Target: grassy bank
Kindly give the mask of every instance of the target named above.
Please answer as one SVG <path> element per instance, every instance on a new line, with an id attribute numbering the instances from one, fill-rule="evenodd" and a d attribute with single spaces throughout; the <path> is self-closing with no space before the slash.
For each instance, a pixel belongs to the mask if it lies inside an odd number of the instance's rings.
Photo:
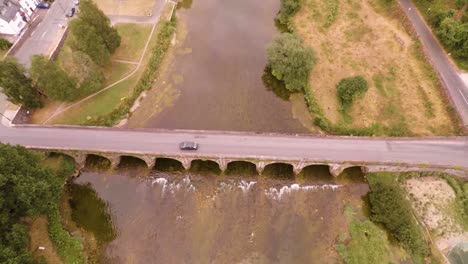
<path id="1" fill-rule="evenodd" d="M 404 21 L 400 19 L 394 14 L 395 8 L 394 2 L 381 0 L 372 1 L 356 0 L 342 2 L 327 1 L 322 3 L 315 0 L 291 1 L 296 4 L 293 9 L 283 4 L 276 21 L 284 21 L 290 31 L 294 32 L 304 40 L 305 45 L 314 49 L 318 61 L 310 73 L 308 87 L 304 92 L 304 97 L 315 126 L 330 134 L 364 136 L 407 136 L 456 135 L 461 133 L 456 115 L 443 94 L 439 81 L 432 68 L 420 54 L 420 48 L 407 32 L 402 30 Z M 337 87 L 340 81 L 353 76 L 361 76 L 368 84 L 368 91 L 355 99 L 344 114 L 339 101 Z"/>
<path id="2" fill-rule="evenodd" d="M 350 264 L 363 264 L 386 263 L 401 263 L 408 257 L 401 250 L 390 243 L 385 232 L 380 227 L 368 220 L 361 220 L 365 218 L 358 215 L 354 209 L 350 206 L 345 207 L 345 214 L 348 221 L 348 234 L 339 237 L 336 249 L 345 263 Z"/>
<path id="3" fill-rule="evenodd" d="M 373 173 L 368 176 L 369 185 L 371 190 L 369 194 L 369 201 L 372 221 L 382 224 L 401 244 L 412 257 L 415 263 L 424 263 L 424 259 L 429 255 L 429 248 L 422 232 L 412 214 L 412 210 L 410 202 L 406 199 L 403 191 L 399 185 L 394 174 L 390 173 Z"/>
<path id="4" fill-rule="evenodd" d="M 145 69 L 132 92 L 127 97 L 123 98 L 117 107 L 109 113 L 93 117 L 89 119 L 85 122 L 86 125 L 105 126 L 112 126 L 127 116 L 131 108 L 138 97 L 143 91 L 151 89 L 154 80 L 158 75 L 159 68 L 164 58 L 165 53 L 171 45 L 171 39 L 176 28 L 176 21 L 175 20 L 168 22 L 162 22 L 156 37 L 156 43 L 151 52 L 151 56 Z"/>
<path id="5" fill-rule="evenodd" d="M 83 248 L 80 239 L 71 236 L 63 227 L 59 209 L 60 205 L 60 200 L 56 200 L 47 215 L 48 221 L 48 228 L 49 236 L 53 244 L 56 251 L 64 263 L 85 263 L 85 257 L 83 253 Z M 44 166 L 54 171 L 58 176 L 58 178 L 61 182 L 61 186 L 64 186 L 65 182 L 74 171 L 74 160 L 68 157 L 62 156 L 54 156 L 43 161 Z M 59 191 L 62 193 L 63 189 Z"/>

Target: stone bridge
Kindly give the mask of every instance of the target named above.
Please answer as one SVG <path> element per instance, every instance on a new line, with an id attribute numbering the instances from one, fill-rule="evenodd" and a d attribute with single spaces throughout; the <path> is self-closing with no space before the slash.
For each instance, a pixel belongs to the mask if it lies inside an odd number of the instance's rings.
<path id="1" fill-rule="evenodd" d="M 60 150 L 54 151 L 48 150 L 44 152 L 62 154 L 68 156 L 74 159 L 77 170 L 83 169 L 89 157 L 93 156 L 103 158 L 109 161 L 111 169 L 116 169 L 121 162 L 122 158 L 134 158 L 143 161 L 151 170 L 160 159 L 169 159 L 178 162 L 186 170 L 190 170 L 193 162 L 198 161 L 207 161 L 216 163 L 223 173 L 235 163 L 242 163 L 246 165 L 255 166 L 257 172 L 261 176 L 266 167 L 277 164 L 287 165 L 294 174 L 298 174 L 307 167 L 328 166 L 329 173 L 337 178 L 344 170 L 351 168 L 359 168 L 363 173 L 385 171 L 397 172 L 408 171 L 440 171 L 464 177 L 466 176 L 466 171 L 444 166 L 431 166 L 426 164 L 415 166 L 411 166 L 403 164 L 375 164 L 354 162 L 350 163 L 334 163 L 305 160 L 297 160 L 249 158 L 206 156 L 193 155 L 190 153 L 186 155 L 163 155 L 107 152 Z M 35 149 L 41 151 L 45 150 Z"/>

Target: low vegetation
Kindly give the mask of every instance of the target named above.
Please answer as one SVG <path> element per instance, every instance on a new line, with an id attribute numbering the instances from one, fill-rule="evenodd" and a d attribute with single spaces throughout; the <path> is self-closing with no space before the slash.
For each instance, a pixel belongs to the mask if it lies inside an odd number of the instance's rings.
<path id="1" fill-rule="evenodd" d="M 463 180 L 446 175 L 443 175 L 443 177 L 452 188 L 454 190 L 456 197 L 456 201 L 457 205 L 455 209 L 461 225 L 468 231 L 468 182 L 463 181 Z"/>
<path id="2" fill-rule="evenodd" d="M 349 205 L 345 210 L 345 214 L 348 220 L 349 225 L 348 230 L 349 234 L 340 237 L 336 247 L 337 251 L 346 264 L 364 264 L 387 263 L 400 263 L 392 251 L 386 233 L 380 228 L 372 222 L 368 220 L 360 220 L 356 214 Z"/>
<path id="3" fill-rule="evenodd" d="M 294 31 L 294 26 L 292 22 L 292 19 L 296 13 L 300 10 L 303 0 L 281 0 L 281 5 L 280 9 L 276 18 L 276 22 L 279 24 L 281 28 L 285 28 L 286 30 L 290 32 Z"/>
<path id="4" fill-rule="evenodd" d="M 412 213 L 413 211 L 409 200 L 407 200 L 404 192 L 397 182 L 397 178 L 393 173 L 372 173 L 367 176 L 370 188 L 369 199 L 369 203 L 371 215 L 371 220 L 384 226 L 389 232 L 393 236 L 399 241 L 402 246 L 412 257 L 414 263 L 425 263 L 425 258 L 429 256 L 431 252 L 423 233 Z"/>
<path id="5" fill-rule="evenodd" d="M 6 145 L 0 145 L 0 187 L 2 191 L 0 195 L 0 236 L 5 239 L 0 240 L 0 263 L 35 263 L 27 249 L 29 241 L 25 219 L 45 215 L 49 217 L 49 235 L 59 255 L 65 263 L 83 263 L 83 257 L 79 240 L 71 237 L 62 227 L 58 210 L 58 205 L 65 180 L 73 172 L 74 166 L 70 160 L 63 160 L 58 168 L 53 169 L 42 163 L 41 156 L 31 152 L 22 147 L 17 147 Z"/>
<path id="6" fill-rule="evenodd" d="M 0 37 L 0 51 L 5 51 L 9 49 L 12 45 L 13 44 L 9 42 L 9 41 L 5 39 Z"/>

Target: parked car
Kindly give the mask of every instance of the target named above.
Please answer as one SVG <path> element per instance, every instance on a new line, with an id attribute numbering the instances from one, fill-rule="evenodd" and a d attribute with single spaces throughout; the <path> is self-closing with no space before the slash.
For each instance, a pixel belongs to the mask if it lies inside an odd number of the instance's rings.
<path id="1" fill-rule="evenodd" d="M 75 8 L 73 7 L 70 9 L 69 10 L 66 14 L 66 17 L 73 17 L 73 16 L 75 13 Z"/>
<path id="2" fill-rule="evenodd" d="M 42 2 L 40 4 L 39 2 L 36 6 L 38 7 L 36 8 L 43 9 L 48 9 L 50 7 L 48 3 Z"/>
<path id="3" fill-rule="evenodd" d="M 198 143 L 194 142 L 186 141 L 182 142 L 179 145 L 180 150 L 197 150 L 198 148 Z"/>

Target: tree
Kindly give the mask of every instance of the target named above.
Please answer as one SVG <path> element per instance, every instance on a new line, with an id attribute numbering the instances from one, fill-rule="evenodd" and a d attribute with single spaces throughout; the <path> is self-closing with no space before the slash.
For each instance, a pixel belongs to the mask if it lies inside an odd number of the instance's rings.
<path id="1" fill-rule="evenodd" d="M 272 75 L 279 80 L 284 81 L 286 89 L 287 89 L 291 92 L 299 92 L 304 91 L 308 84 L 309 76 L 311 70 L 316 61 L 314 53 L 312 49 L 304 46 L 303 42 L 297 35 L 289 33 L 283 33 L 274 40 L 267 50 L 268 60 L 268 66 L 271 70 Z"/>
<path id="2" fill-rule="evenodd" d="M 340 81 L 337 86 L 337 93 L 340 104 L 345 111 L 350 108 L 355 98 L 359 96 L 364 94 L 368 89 L 368 84 L 366 80 L 361 76 L 355 76 L 353 77 L 345 78 Z"/>
<path id="3" fill-rule="evenodd" d="M 76 84 L 74 80 L 70 78 L 64 70 L 59 67 L 55 61 L 48 60 L 45 56 L 41 55 L 33 55 L 32 58 L 30 73 L 31 78 L 35 81 L 37 85 L 47 97 L 54 100 L 63 101 L 73 101 L 76 97 Z"/>
<path id="4" fill-rule="evenodd" d="M 80 9 L 79 18 L 86 22 L 90 25 L 95 28 L 97 33 L 101 36 L 108 50 L 112 54 L 120 45 L 121 39 L 116 29 L 111 26 L 109 18 L 99 9 L 95 3 L 90 0 L 84 0 L 80 2 Z"/>
<path id="5" fill-rule="evenodd" d="M 76 80 L 78 88 L 78 97 L 86 96 L 100 89 L 104 80 L 104 76 L 100 69 L 96 64 L 86 53 L 79 51 L 74 51 L 72 54 L 72 63 L 63 69 L 69 73 L 69 76 Z"/>
<path id="6" fill-rule="evenodd" d="M 71 21 L 69 25 L 73 38 L 72 48 L 76 50 L 84 52 L 92 58 L 94 62 L 101 66 L 106 65 L 110 60 L 110 54 L 104 41 L 102 37 L 98 33 L 96 29 L 90 24 L 80 18 L 78 18 Z"/>
<path id="7" fill-rule="evenodd" d="M 451 17 L 447 17 L 441 21 L 437 33 L 441 41 L 448 49 L 452 50 L 454 55 L 458 57 L 464 58 L 468 58 L 468 23 L 463 23 Z"/>
<path id="8" fill-rule="evenodd" d="M 37 108 L 42 107 L 42 103 L 40 100 L 38 92 L 32 84 L 32 81 L 25 74 L 25 70 L 23 66 L 18 63 L 13 57 L 8 57 L 1 61 L 0 62 L 0 88 L 5 95 L 7 96 L 9 101 L 15 104 L 20 104 L 28 108 Z"/>
<path id="9" fill-rule="evenodd" d="M 27 244 L 29 239 L 25 225 L 21 224 L 20 219 L 28 216 L 32 216 L 40 214 L 46 214 L 58 201 L 64 179 L 59 177 L 49 170 L 44 169 L 40 167 L 40 157 L 30 152 L 22 147 L 16 147 L 0 144 L 0 238 L 0 263 L 33 263 L 32 259 L 27 250 Z"/>

